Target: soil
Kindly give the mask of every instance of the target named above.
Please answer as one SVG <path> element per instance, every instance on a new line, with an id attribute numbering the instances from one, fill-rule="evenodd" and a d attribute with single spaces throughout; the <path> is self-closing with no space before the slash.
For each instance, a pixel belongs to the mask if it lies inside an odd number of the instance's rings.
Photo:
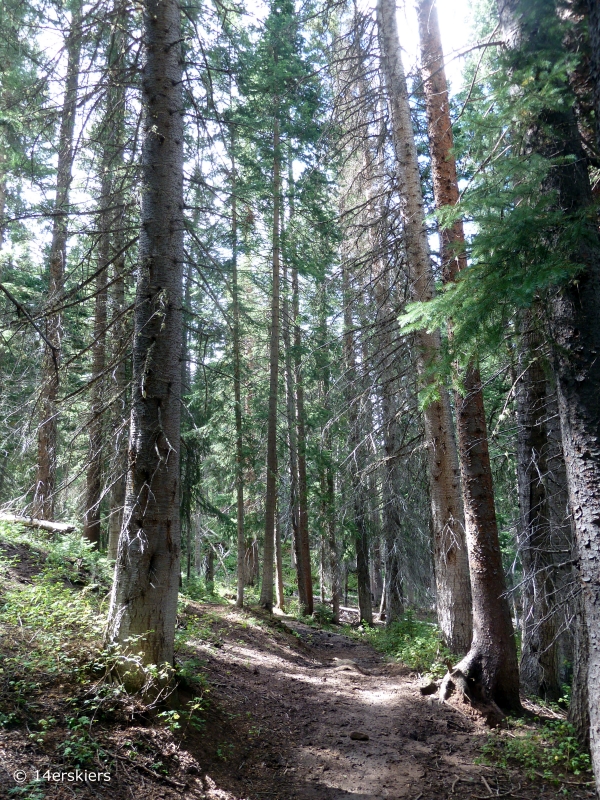
<path id="1" fill-rule="evenodd" d="M 93 731 L 105 751 L 88 770 L 108 769 L 111 783 L 45 780 L 16 795 L 13 771 L 23 768 L 30 778 L 37 771 L 70 769 L 67 757 L 60 754 L 61 728 L 41 742 L 32 742 L 22 728 L 0 729 L 0 797 L 24 797 L 28 800 L 73 798 L 153 799 L 268 800 L 439 800 L 499 797 L 533 800 L 568 797 L 581 799 L 595 796 L 583 777 L 554 787 L 541 777 L 532 782 L 520 771 L 495 768 L 475 763 L 489 730 L 469 706 L 441 704 L 435 697 L 421 695 L 418 676 L 399 664 L 389 663 L 369 646 L 332 630 L 316 629 L 289 617 L 270 617 L 257 610 L 238 611 L 229 606 L 189 603 L 179 623 L 188 629 L 187 644 L 180 646 L 178 658 L 202 673 L 205 684 L 203 722 L 194 729 L 180 713 L 181 728 L 173 731 L 134 705 L 101 719 Z M 73 688 L 47 686 L 43 716 L 60 715 L 61 694 Z M 183 710 L 195 694 L 184 685 L 172 705 Z"/>

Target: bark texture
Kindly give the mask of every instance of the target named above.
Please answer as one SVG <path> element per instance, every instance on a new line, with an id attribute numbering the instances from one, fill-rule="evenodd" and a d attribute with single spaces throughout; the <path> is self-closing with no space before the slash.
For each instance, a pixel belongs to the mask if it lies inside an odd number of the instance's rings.
<path id="1" fill-rule="evenodd" d="M 466 653 L 471 643 L 471 596 L 467 553 L 465 541 L 458 461 L 449 396 L 442 387 L 439 400 L 431 401 L 424 411 L 424 421 L 429 467 L 429 480 L 433 527 L 438 621 L 448 647 L 455 653 Z M 404 239 L 413 299 L 423 301 L 430 299 L 434 292 L 434 279 L 425 224 L 424 206 L 405 75 L 402 63 L 394 0 L 377 0 L 377 18 L 382 64 L 390 113 L 400 195 L 403 201 Z M 427 368 L 440 351 L 440 334 L 436 331 L 417 333 L 416 340 L 418 369 L 422 379 L 427 381 Z"/>
<path id="2" fill-rule="evenodd" d="M 550 514 L 549 479 L 549 444 L 546 424 L 547 410 L 547 384 L 532 315 L 528 313 L 524 315 L 517 392 L 517 469 L 520 517 L 519 546 L 523 571 L 523 615 L 521 674 L 521 685 L 526 693 L 557 701 L 562 695 L 559 671 L 558 620 L 555 607 L 557 588 L 555 584 L 556 562 Z"/>
<path id="3" fill-rule="evenodd" d="M 587 165 L 573 109 L 566 105 L 561 109 L 543 109 L 538 113 L 535 126 L 528 132 L 529 144 L 532 151 L 547 158 L 556 159 L 543 188 L 555 194 L 557 206 L 568 217 L 586 212 L 590 215 L 585 234 L 581 236 L 573 259 L 582 266 L 577 278 L 551 291 L 547 304 L 547 313 L 553 348 L 553 368 L 556 380 L 559 411 L 571 509 L 573 515 L 589 647 L 588 678 L 591 755 L 596 780 L 600 781 L 600 421 L 600 256 L 600 244 Z M 506 0 L 497 3 L 503 31 L 514 49 L 522 45 L 529 54 L 544 46 L 543 27 L 535 20 L 525 23 L 518 0 Z"/>
<path id="4" fill-rule="evenodd" d="M 481 379 L 477 365 L 471 362 L 462 376 L 463 391 L 456 396 L 456 409 L 459 455 L 473 605 L 473 641 L 467 657 L 455 668 L 471 681 L 483 698 L 494 700 L 502 709 L 520 710 L 519 681 L 516 648 L 510 614 L 498 535 Z M 458 183 L 453 148 L 453 137 L 441 39 L 435 0 L 420 0 L 418 11 L 425 93 L 436 207 L 455 206 L 459 199 Z M 462 220 L 457 219 L 452 226 L 441 231 L 441 251 L 444 282 L 454 281 L 466 263 Z"/>
<path id="5" fill-rule="evenodd" d="M 568 720 L 574 726 L 578 740 L 585 747 L 590 747 L 590 724 L 588 682 L 589 645 L 587 628 L 583 603 L 583 597 L 579 595 L 576 602 L 573 622 L 574 634 L 574 657 L 571 699 L 569 707 Z"/>
<path id="6" fill-rule="evenodd" d="M 299 298 L 299 281 L 297 269 L 292 268 L 292 308 L 294 320 L 294 371 L 296 395 L 296 408 L 298 455 L 297 461 L 298 465 L 298 552 L 297 565 L 302 561 L 303 593 L 299 594 L 301 614 L 312 615 L 314 606 L 311 567 L 308 508 L 307 468 L 306 463 L 306 442 L 304 396 L 301 354 L 302 343 L 301 338 Z"/>
<path id="7" fill-rule="evenodd" d="M 142 200 L 134 342 L 134 372 L 127 489 L 123 526 L 120 538 L 108 620 L 108 639 L 127 648 L 128 637 L 142 637 L 130 646 L 135 652 L 141 650 L 144 664 L 172 664 L 180 563 L 179 470 L 182 326 L 183 212 L 183 122 L 180 9 L 176 0 L 146 0 L 143 7 L 144 62 L 143 75 L 144 137 L 142 163 Z M 139 688 L 144 676 L 131 673 L 126 680 Z"/>

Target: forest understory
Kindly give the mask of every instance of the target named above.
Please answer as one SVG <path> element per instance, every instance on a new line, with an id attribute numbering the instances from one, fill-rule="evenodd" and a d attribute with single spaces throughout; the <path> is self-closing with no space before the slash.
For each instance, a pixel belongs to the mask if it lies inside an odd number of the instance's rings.
<path id="1" fill-rule="evenodd" d="M 544 768 L 550 744 L 543 736 L 543 725 L 561 718 L 557 709 L 528 705 L 530 717 L 508 721 L 493 732 L 470 706 L 456 700 L 453 705 L 422 694 L 423 677 L 406 666 L 383 656 L 361 638 L 356 625 L 322 626 L 285 615 L 272 616 L 257 608 L 239 610 L 226 603 L 199 603 L 185 599 L 180 605 L 177 640 L 178 690 L 153 710 L 136 696 L 120 693 L 108 677 L 99 632 L 90 621 L 103 606 L 104 579 L 89 553 L 71 554 L 62 542 L 45 549 L 39 536 L 35 545 L 25 543 L 26 534 L 9 527 L 9 536 L 0 540 L 1 667 L 0 797 L 36 800 L 67 798 L 206 798 L 226 800 L 343 800 L 470 798 L 502 797 L 528 799 L 594 796 L 590 773 L 566 774 L 562 763 L 549 772 Z M 539 751 L 530 748 L 528 763 L 489 758 L 508 742 L 537 738 Z M 55 780 L 42 777 L 77 770 L 85 774 L 110 773 L 110 782 Z M 13 777 L 21 769 L 28 777 L 19 785 Z M 346 623 L 357 618 L 352 612 L 345 612 Z"/>

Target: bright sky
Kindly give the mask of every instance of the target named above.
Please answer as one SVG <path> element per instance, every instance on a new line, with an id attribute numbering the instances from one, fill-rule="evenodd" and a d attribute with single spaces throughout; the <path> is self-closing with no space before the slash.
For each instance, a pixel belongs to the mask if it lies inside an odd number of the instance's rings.
<path id="1" fill-rule="evenodd" d="M 452 56 L 464 50 L 472 39 L 470 0 L 437 0 L 438 11 L 443 48 L 446 59 L 446 73 L 452 89 L 456 92 L 460 87 L 463 59 L 459 58 L 452 59 Z M 397 0 L 399 33 L 402 46 L 405 52 L 406 61 L 404 66 L 407 72 L 413 71 L 417 61 L 417 54 L 419 49 L 418 30 L 414 0 Z"/>

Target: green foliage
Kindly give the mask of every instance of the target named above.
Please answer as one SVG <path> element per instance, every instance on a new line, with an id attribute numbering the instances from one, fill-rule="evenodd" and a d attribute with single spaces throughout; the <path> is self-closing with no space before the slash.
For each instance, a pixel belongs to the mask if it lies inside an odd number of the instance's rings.
<path id="1" fill-rule="evenodd" d="M 332 607 L 329 605 L 321 603 L 317 603 L 314 607 L 313 615 L 313 619 L 317 622 L 323 625 L 330 625 L 334 623 Z"/>
<path id="2" fill-rule="evenodd" d="M 209 690 L 207 689 L 202 697 L 197 697 L 187 702 L 183 709 L 170 709 L 160 712 L 156 717 L 174 734 L 180 732 L 184 734 L 188 727 L 201 732 L 205 726 L 205 714 L 208 708 L 208 702 L 207 695 Z"/>
<path id="3" fill-rule="evenodd" d="M 108 591 L 111 585 L 113 568 L 104 556 L 77 532 L 63 535 L 52 543 L 52 547 L 49 549 L 46 562 L 47 574 L 52 579 L 62 579 L 72 584 L 79 585 L 83 584 L 90 587 L 97 583 L 96 587 Z"/>
<path id="4" fill-rule="evenodd" d="M 520 720 L 511 720 L 510 725 L 512 732 L 511 736 L 500 734 L 490 734 L 482 750 L 482 757 L 484 761 L 508 768 L 518 766 L 524 768 L 532 781 L 539 777 L 559 783 L 560 777 L 565 773 L 580 775 L 591 771 L 590 755 L 584 751 L 576 738 L 573 726 L 565 720 L 548 721 L 532 730 Z"/>
<path id="5" fill-rule="evenodd" d="M 359 635 L 367 640 L 377 649 L 389 656 L 399 661 L 418 672 L 437 677 L 443 675 L 447 670 L 444 662 L 452 656 L 442 643 L 439 631 L 436 625 L 415 618 L 413 613 L 409 610 L 404 614 L 403 618 L 394 622 L 388 626 L 376 626 L 372 628 L 367 628 Z"/>
<path id="6" fill-rule="evenodd" d="M 457 130 L 456 147 L 461 175 L 465 183 L 458 206 L 442 208 L 436 214 L 442 227 L 450 227 L 458 217 L 467 221 L 470 234 L 466 246 L 468 264 L 455 282 L 442 287 L 432 302 L 411 304 L 402 319 L 405 330 L 445 328 L 450 318 L 454 334 L 447 340 L 448 356 L 444 366 L 449 373 L 456 358 L 465 364 L 482 353 L 493 353 L 506 336 L 517 313 L 545 295 L 546 291 L 576 277 L 583 265 L 583 252 L 596 238 L 596 206 L 573 203 L 568 211 L 559 197 L 555 177 L 575 164 L 576 156 L 568 152 L 568 146 L 550 144 L 565 141 L 568 114 L 576 101 L 569 80 L 579 60 L 562 45 L 573 23 L 557 15 L 554 2 L 536 0 L 523 6 L 523 47 L 513 51 L 489 51 L 481 64 L 479 56 L 473 58 L 470 70 L 480 69 Z"/>
<path id="7" fill-rule="evenodd" d="M 37 779 L 21 786 L 14 786 L 8 790 L 8 796 L 12 798 L 22 798 L 22 800 L 43 800 L 46 796 L 44 789 L 46 782 L 41 779 Z"/>
<path id="8" fill-rule="evenodd" d="M 182 594 L 192 600 L 202 602 L 215 597 L 215 587 L 208 588 L 204 579 L 197 575 L 191 575 L 189 579 L 185 578 L 183 581 L 182 590 Z"/>
<path id="9" fill-rule="evenodd" d="M 57 748 L 69 763 L 77 767 L 81 767 L 97 762 L 97 759 L 107 755 L 99 743 L 91 735 L 91 730 L 94 720 L 86 715 L 68 717 L 66 721 L 70 732 L 65 740 Z"/>

